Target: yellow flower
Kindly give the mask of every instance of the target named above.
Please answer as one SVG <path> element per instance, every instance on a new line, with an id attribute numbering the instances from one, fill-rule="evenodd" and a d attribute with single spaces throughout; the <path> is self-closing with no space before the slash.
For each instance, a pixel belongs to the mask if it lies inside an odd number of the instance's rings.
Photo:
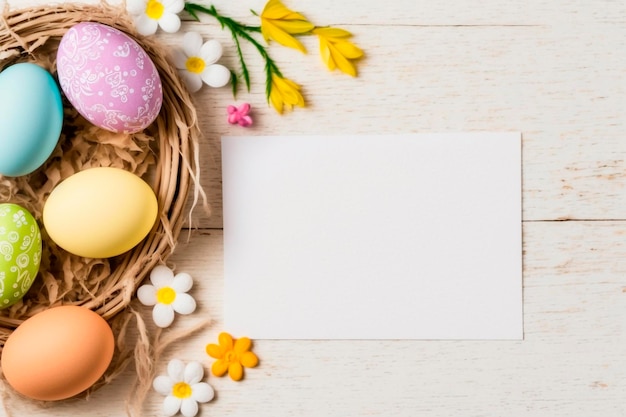
<path id="1" fill-rule="evenodd" d="M 346 39 L 353 35 L 345 30 L 337 28 L 328 27 L 326 28 L 315 28 L 312 32 L 318 36 L 320 44 L 320 53 L 323 61 L 332 72 L 337 68 L 341 71 L 352 76 L 357 76 L 356 68 L 352 60 L 360 58 L 364 55 L 363 51 L 351 42 Z"/>
<path id="2" fill-rule="evenodd" d="M 272 76 L 272 81 L 269 93 L 269 100 L 279 114 L 283 113 L 284 109 L 292 110 L 293 106 L 305 107 L 305 103 L 302 95 L 300 91 L 300 86 L 291 80 L 284 78 L 274 73 Z"/>
<path id="3" fill-rule="evenodd" d="M 218 360 L 213 363 L 211 370 L 214 375 L 220 377 L 224 375 L 228 372 L 229 376 L 235 381 L 241 380 L 243 376 L 243 368 L 246 367 L 250 368 L 255 367 L 258 363 L 258 358 L 250 349 L 252 343 L 250 339 L 246 337 L 234 340 L 230 334 L 223 332 L 218 335 L 219 345 L 213 344 L 209 344 L 205 347 L 208 355 Z"/>
<path id="4" fill-rule="evenodd" d="M 311 31 L 314 27 L 304 16 L 287 8 L 280 0 L 269 0 L 265 6 L 260 16 L 261 22 L 261 32 L 267 43 L 271 38 L 285 46 L 300 50 L 301 52 L 305 53 L 305 48 L 300 42 L 291 35 L 294 34 L 303 34 Z"/>

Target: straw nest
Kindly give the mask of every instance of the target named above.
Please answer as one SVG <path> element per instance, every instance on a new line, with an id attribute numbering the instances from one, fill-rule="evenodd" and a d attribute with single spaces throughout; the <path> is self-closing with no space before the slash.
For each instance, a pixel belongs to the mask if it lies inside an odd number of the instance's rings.
<path id="1" fill-rule="evenodd" d="M 138 36 L 131 20 L 123 8 L 102 3 L 98 5 L 65 4 L 19 10 L 4 10 L 0 19 L 0 70 L 19 62 L 35 62 L 56 76 L 55 58 L 60 39 L 68 29 L 79 22 L 94 21 L 120 29 L 135 39 L 151 58 L 160 73 L 163 89 L 163 105 L 157 120 L 145 131 L 130 135 L 109 132 L 89 124 L 64 100 L 64 127 L 57 147 L 47 162 L 32 174 L 14 178 L 0 176 L 0 201 L 21 204 L 33 214 L 42 228 L 43 250 L 40 272 L 27 295 L 19 303 L 0 311 L 0 347 L 20 323 L 32 315 L 56 305 L 79 305 L 92 309 L 112 324 L 118 342 L 116 358 L 100 384 L 109 380 L 132 355 L 123 346 L 124 333 L 133 313 L 129 307 L 138 286 L 154 266 L 165 261 L 173 250 L 189 209 L 184 206 L 192 189 L 196 198 L 199 194 L 197 170 L 199 132 L 192 100 L 166 55 L 163 45 L 154 39 Z M 41 222 L 42 209 L 46 198 L 57 184 L 76 172 L 95 166 L 119 167 L 143 177 L 154 189 L 159 205 L 159 218 L 155 226 L 140 244 L 125 254 L 109 259 L 88 259 L 69 254 L 50 241 Z"/>

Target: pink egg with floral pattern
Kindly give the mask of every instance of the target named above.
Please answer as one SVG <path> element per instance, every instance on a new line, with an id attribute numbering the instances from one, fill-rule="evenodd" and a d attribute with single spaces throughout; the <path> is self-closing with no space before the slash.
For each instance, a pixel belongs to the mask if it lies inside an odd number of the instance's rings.
<path id="1" fill-rule="evenodd" d="M 109 26 L 93 22 L 82 22 L 70 28 L 62 38 L 57 53 L 57 69 L 60 86 L 68 99 L 80 114 L 96 126 L 115 132 L 132 133 L 145 129 L 156 119 L 162 106 L 163 96 L 161 80 L 155 65 L 140 45 L 128 35 L 121 31 Z"/>

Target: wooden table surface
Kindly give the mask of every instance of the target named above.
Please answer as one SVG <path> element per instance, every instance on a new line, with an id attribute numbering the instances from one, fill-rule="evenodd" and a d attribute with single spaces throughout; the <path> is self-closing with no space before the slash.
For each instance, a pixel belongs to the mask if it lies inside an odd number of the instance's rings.
<path id="1" fill-rule="evenodd" d="M 201 406 L 200 416 L 258 417 L 351 416 L 622 416 L 626 415 L 626 21 L 626 2 L 610 0 L 483 0 L 294 1 L 288 0 L 287 5 L 304 13 L 313 23 L 343 27 L 355 33 L 353 40 L 366 51 L 357 79 L 327 71 L 319 59 L 315 38 L 304 39 L 309 55 L 273 45 L 270 50 L 285 75 L 301 84 L 309 107 L 280 117 L 265 103 L 262 62 L 248 46 L 244 46 L 253 80 L 252 92 L 242 92 L 237 99 L 252 103 L 255 126 L 248 130 L 226 124 L 225 107 L 234 102 L 229 89 L 203 89 L 196 97 L 203 137 L 201 145 L 202 183 L 212 206 L 211 217 L 196 209 L 190 234 L 184 233 L 170 264 L 196 278 L 193 293 L 200 307 L 192 317 L 177 318 L 174 330 L 182 330 L 209 316 L 214 320 L 210 327 L 169 347 L 158 365 L 161 374 L 170 358 L 201 361 L 208 368 L 211 362 L 203 349 L 222 329 L 223 258 L 220 163 L 220 136 L 225 135 L 392 133 L 470 131 L 521 131 L 523 135 L 523 181 L 524 341 L 255 341 L 254 350 L 262 360 L 259 367 L 248 371 L 242 383 L 212 376 L 207 379 L 218 393 L 214 402 Z M 43 408 L 19 401 L 5 401 L 5 414 L 19 416 L 124 416 L 133 374 L 130 370 L 87 400 L 63 402 Z M 201 24 L 186 22 L 181 31 L 194 30 L 224 43 L 223 64 L 237 69 L 237 60 L 230 36 L 208 17 Z M 226 15 L 251 22 L 249 9 L 262 11 L 264 0 L 241 2 L 217 0 L 214 4 Z M 144 405 L 145 416 L 160 416 L 163 397 L 151 391 Z M 179 45 L 183 34 L 158 35 L 165 45 Z M 46 0 L 9 0 L 12 7 L 50 3 Z"/>

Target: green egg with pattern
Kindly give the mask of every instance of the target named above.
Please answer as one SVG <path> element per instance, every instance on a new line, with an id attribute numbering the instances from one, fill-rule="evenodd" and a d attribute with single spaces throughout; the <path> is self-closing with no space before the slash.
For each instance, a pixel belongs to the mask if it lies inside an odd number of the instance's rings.
<path id="1" fill-rule="evenodd" d="M 42 241 L 40 229 L 33 215 L 26 209 L 20 205 L 9 203 L 2 203 L 0 207 L 0 308 L 5 308 L 14 304 L 22 298 L 30 288 L 38 273 L 41 260 L 42 248 Z"/>

